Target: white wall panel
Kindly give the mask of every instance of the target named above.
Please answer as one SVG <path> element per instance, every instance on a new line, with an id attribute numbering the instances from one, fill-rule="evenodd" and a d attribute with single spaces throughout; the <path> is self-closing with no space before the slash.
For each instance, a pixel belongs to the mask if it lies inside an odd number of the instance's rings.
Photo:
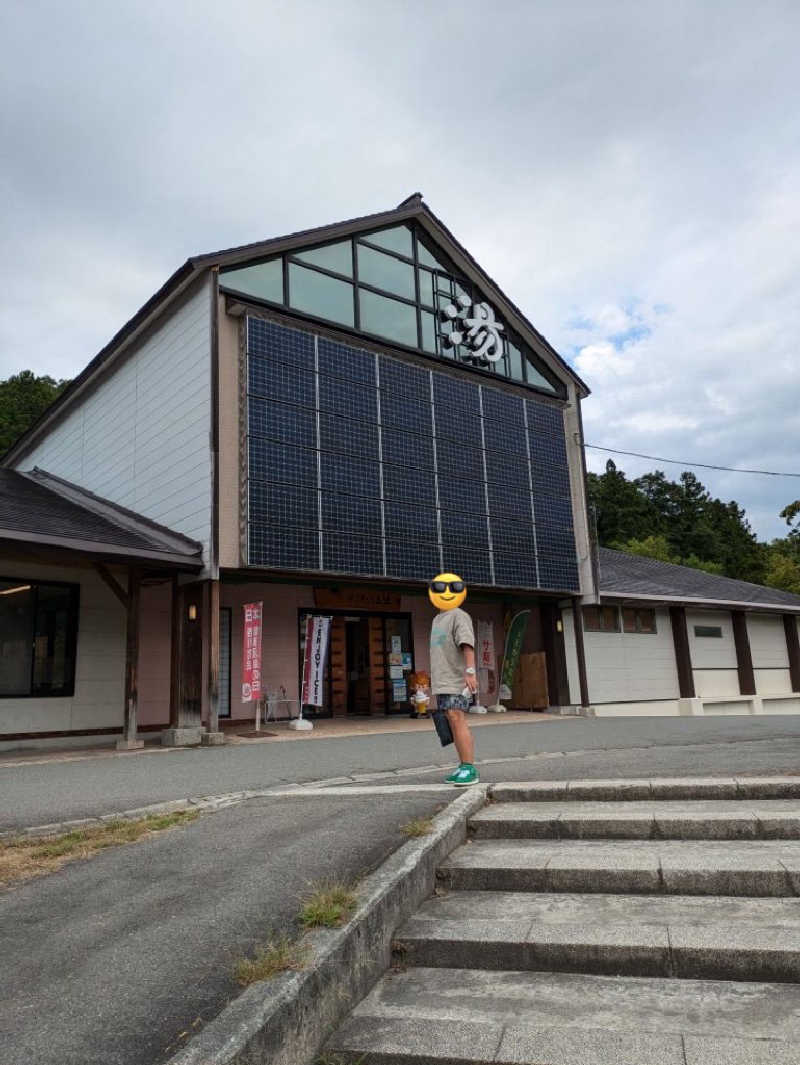
<path id="1" fill-rule="evenodd" d="M 758 614 L 747 614 L 746 619 L 754 669 L 766 669 L 775 668 L 788 670 L 789 664 L 786 636 L 782 617 L 778 615 Z"/>
<path id="2" fill-rule="evenodd" d="M 613 702 L 674 699 L 678 697 L 679 691 L 673 639 L 668 611 L 656 610 L 656 634 L 584 632 L 590 700 L 592 704 Z"/>
<path id="3" fill-rule="evenodd" d="M 16 464 L 23 471 L 38 466 L 202 542 L 207 560 L 211 521 L 210 402 L 210 284 L 207 280 L 154 330 L 132 355 L 128 357 Z"/>
<path id="4" fill-rule="evenodd" d="M 737 663 L 731 616 L 729 611 L 703 611 L 686 609 L 686 617 L 692 665 L 694 669 L 737 669 Z M 723 637 L 697 637 L 694 633 L 694 625 L 721 627 Z"/>

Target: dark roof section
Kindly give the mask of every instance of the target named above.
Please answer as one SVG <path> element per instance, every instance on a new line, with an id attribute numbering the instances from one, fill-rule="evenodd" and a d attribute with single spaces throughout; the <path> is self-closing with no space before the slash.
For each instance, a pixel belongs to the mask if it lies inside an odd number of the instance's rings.
<path id="1" fill-rule="evenodd" d="M 12 446 L 0 460 L 4 462 L 22 452 L 41 426 L 60 410 L 70 404 L 73 398 L 116 352 L 120 346 L 147 324 L 149 318 L 161 309 L 161 304 L 178 294 L 206 269 L 220 265 L 228 265 L 255 257 L 279 252 L 307 241 L 322 241 L 351 233 L 360 229 L 394 224 L 415 218 L 425 219 L 430 228 L 438 230 L 470 264 L 486 285 L 497 292 L 523 324 L 540 342 L 577 384 L 584 396 L 591 392 L 585 383 L 487 273 L 423 201 L 421 193 L 415 192 L 400 203 L 396 208 L 318 227 L 297 231 L 288 235 L 190 257 L 112 338 L 26 432 Z"/>
<path id="2" fill-rule="evenodd" d="M 29 474 L 0 467 L 0 540 L 49 545 L 112 559 L 141 560 L 195 570 L 202 568 L 202 545 L 129 510 L 37 469 Z"/>
<path id="3" fill-rule="evenodd" d="M 679 603 L 691 600 L 697 603 L 738 605 L 742 607 L 757 606 L 800 612 L 800 596 L 777 589 L 715 575 L 699 570 L 604 548 L 599 548 L 600 597 L 625 597 L 633 599 L 660 599 Z"/>

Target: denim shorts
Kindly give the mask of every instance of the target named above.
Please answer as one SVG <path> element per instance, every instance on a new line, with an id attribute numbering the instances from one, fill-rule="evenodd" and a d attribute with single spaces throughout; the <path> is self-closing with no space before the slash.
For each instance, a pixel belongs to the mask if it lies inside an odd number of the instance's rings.
<path id="1" fill-rule="evenodd" d="M 465 711 L 469 709 L 471 700 L 460 694 L 440 694 L 436 696 L 437 702 L 437 710 L 443 711 L 455 709 Z"/>

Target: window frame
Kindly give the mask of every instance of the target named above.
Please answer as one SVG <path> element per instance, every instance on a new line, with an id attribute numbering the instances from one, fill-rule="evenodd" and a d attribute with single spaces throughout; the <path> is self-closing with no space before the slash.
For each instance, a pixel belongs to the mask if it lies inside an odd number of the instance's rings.
<path id="1" fill-rule="evenodd" d="M 441 276 L 461 287 L 472 299 L 482 295 L 450 262 L 440 248 L 434 253 L 429 246 L 433 242 L 420 233 L 419 225 L 403 221 L 395 226 L 383 226 L 319 242 L 248 262 L 241 262 L 219 272 L 219 286 L 224 291 L 260 305 L 278 306 L 312 321 L 328 325 L 442 361 L 449 360 L 493 378 L 500 378 L 541 395 L 562 400 L 568 398 L 565 386 L 515 330 L 505 323 L 503 333 L 503 354 L 497 362 L 478 363 L 469 349 L 447 345 L 443 340 L 441 311 L 443 304 L 437 278 Z M 291 264 L 351 285 L 353 304 L 353 325 L 322 317 L 292 305 L 289 275 Z M 417 344 L 413 345 L 364 330 L 361 325 L 359 292 L 362 288 L 377 295 L 397 300 L 415 308 L 417 324 Z M 414 273 L 414 298 L 408 298 L 359 279 L 358 244 L 411 266 Z M 282 262 L 282 299 L 279 303 L 241 291 L 225 283 L 226 273 L 278 260 Z M 302 259 L 298 256 L 308 251 L 343 243 L 350 240 L 353 271 L 351 276 Z M 411 235 L 412 257 L 371 242 L 370 234 L 400 226 L 408 228 Z M 431 352 L 424 344 L 422 325 L 422 311 L 433 313 L 437 326 L 435 333 L 435 351 Z M 426 269 L 433 277 L 434 305 L 422 304 L 419 272 Z M 523 379 L 511 375 L 510 344 L 522 354 Z M 440 265 L 440 269 L 430 266 L 419 258 L 420 245 Z M 547 389 L 535 380 L 529 380 L 529 362 L 537 375 L 551 386 Z"/>
<path id="2" fill-rule="evenodd" d="M 693 634 L 695 638 L 703 639 L 704 638 L 724 638 L 722 626 L 695 624 L 693 626 Z"/>
<path id="3" fill-rule="evenodd" d="M 657 623 L 656 612 L 655 608 L 623 606 L 621 610 L 622 630 L 624 634 L 631 635 L 658 635 Z M 652 616 L 652 629 L 643 629 L 641 626 L 641 614 L 646 614 Z M 626 627 L 625 616 L 625 611 L 631 611 L 634 615 L 634 627 L 630 628 Z"/>
<path id="4" fill-rule="evenodd" d="M 31 628 L 29 636 L 30 658 L 30 669 L 27 693 L 7 693 L 0 689 L 0 700 L 16 699 L 68 698 L 74 696 L 77 667 L 77 643 L 80 614 L 80 583 L 0 574 L 0 583 L 22 583 L 30 585 L 33 596 L 33 604 L 31 614 Z M 65 657 L 70 664 L 68 684 L 57 691 L 39 689 L 34 691 L 34 674 L 36 663 L 35 646 L 38 608 L 38 593 L 41 586 L 70 589 L 69 614 L 67 627 Z"/>
<path id="5" fill-rule="evenodd" d="M 588 605 L 582 607 L 582 622 L 584 631 L 605 634 L 612 634 L 621 632 L 620 611 L 616 605 L 602 604 Z M 607 628 L 602 626 L 602 619 L 604 611 L 614 611 L 615 628 Z M 588 623 L 593 611 L 598 611 L 598 623 L 596 626 L 592 624 Z"/>

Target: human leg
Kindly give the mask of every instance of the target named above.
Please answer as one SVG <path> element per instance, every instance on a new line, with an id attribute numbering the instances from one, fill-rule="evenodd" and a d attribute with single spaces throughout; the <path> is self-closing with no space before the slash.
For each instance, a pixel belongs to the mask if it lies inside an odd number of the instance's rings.
<path id="1" fill-rule="evenodd" d="M 454 743 L 462 765 L 467 764 L 472 765 L 474 761 L 474 740 L 463 710 L 448 707 L 447 714 L 453 736 Z"/>

